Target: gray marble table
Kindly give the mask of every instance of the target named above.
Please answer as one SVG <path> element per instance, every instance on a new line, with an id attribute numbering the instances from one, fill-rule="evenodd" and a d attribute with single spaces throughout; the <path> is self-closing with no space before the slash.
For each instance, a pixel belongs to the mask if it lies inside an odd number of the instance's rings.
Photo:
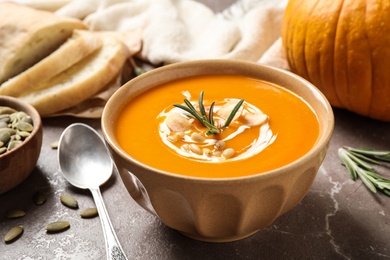
<path id="1" fill-rule="evenodd" d="M 129 259 L 390 259 L 390 198 L 380 194 L 373 195 L 359 180 L 355 182 L 351 180 L 345 168 L 341 165 L 337 155 L 337 148 L 346 145 L 358 147 L 374 147 L 380 149 L 390 149 L 390 124 L 361 117 L 346 111 L 335 109 L 335 130 L 328 153 L 308 194 L 296 208 L 277 219 L 272 225 L 241 241 L 220 244 L 200 242 L 188 238 L 162 224 L 159 220 L 136 204 L 128 194 L 116 172 L 113 177 L 102 189 L 103 196 L 115 230 Z M 73 210 L 65 207 L 60 203 L 59 196 L 63 193 L 71 193 L 79 202 L 80 208 L 86 208 L 94 205 L 90 192 L 73 188 L 66 182 L 59 170 L 56 151 L 50 147 L 50 143 L 57 140 L 65 127 L 81 120 L 65 117 L 43 120 L 44 134 L 42 150 L 36 168 L 29 178 L 18 187 L 0 196 L 0 232 L 2 236 L 6 230 L 16 225 L 23 225 L 25 229 L 23 236 L 11 244 L 0 243 L 0 259 L 105 259 L 104 241 L 99 218 L 81 219 L 78 214 L 80 210 Z M 45 224 L 59 219 L 69 220 L 71 228 L 63 233 L 46 235 Z M 13 207 L 25 210 L 27 214 L 23 218 L 11 220 L 4 217 L 5 212 Z M 47 202 L 41 206 L 34 205 L 32 197 L 37 189 L 44 190 L 48 197 Z M 81 121 L 99 129 L 100 120 L 83 120 Z M 384 172 L 390 177 L 390 171 Z"/>
<path id="2" fill-rule="evenodd" d="M 345 168 L 341 164 L 337 155 L 338 148 L 344 145 L 358 147 L 370 147 L 390 150 L 390 124 L 368 119 L 343 110 L 335 109 L 335 129 L 328 153 L 308 194 L 298 206 L 278 219 L 270 226 L 243 240 L 229 243 L 209 243 L 192 240 L 167 227 L 156 218 L 136 204 L 128 194 L 117 173 L 101 189 L 114 228 L 129 259 L 390 259 L 390 198 L 380 194 L 372 194 L 359 180 L 355 182 L 351 180 Z M 63 178 L 58 166 L 57 151 L 50 147 L 51 142 L 58 140 L 65 127 L 74 122 L 84 122 L 100 130 L 100 120 L 82 120 L 69 117 L 43 119 L 44 132 L 42 150 L 36 168 L 28 179 L 16 188 L 0 196 L 0 233 L 2 237 L 9 228 L 16 225 L 24 225 L 24 234 L 16 241 L 10 244 L 0 243 L 0 259 L 106 259 L 103 235 L 99 218 L 83 219 L 79 217 L 79 210 L 74 210 L 64 207 L 58 197 L 64 193 L 70 193 L 77 199 L 81 208 L 86 208 L 94 205 L 90 192 L 73 188 Z M 57 234 L 47 234 L 45 230 L 46 224 L 60 219 L 68 220 L 72 225 L 67 231 Z M 37 189 L 45 191 L 49 198 L 44 205 L 38 206 L 33 203 L 32 197 Z M 13 208 L 26 210 L 26 217 L 11 220 L 4 217 L 5 212 Z M 204 1 L 214 8 L 220 8 L 229 1 L 210 1 Z M 390 172 L 388 168 L 384 172 L 390 178 Z"/>

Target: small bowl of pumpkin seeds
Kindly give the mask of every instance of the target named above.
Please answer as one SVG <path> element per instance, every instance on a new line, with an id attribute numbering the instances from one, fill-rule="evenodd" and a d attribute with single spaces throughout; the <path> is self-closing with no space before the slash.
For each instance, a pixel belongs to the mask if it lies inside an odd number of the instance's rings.
<path id="1" fill-rule="evenodd" d="M 27 103 L 17 98 L 6 96 L 0 96 L 0 194 L 7 192 L 21 183 L 29 176 L 35 167 L 40 154 L 42 143 L 42 123 L 40 115 L 34 107 Z"/>

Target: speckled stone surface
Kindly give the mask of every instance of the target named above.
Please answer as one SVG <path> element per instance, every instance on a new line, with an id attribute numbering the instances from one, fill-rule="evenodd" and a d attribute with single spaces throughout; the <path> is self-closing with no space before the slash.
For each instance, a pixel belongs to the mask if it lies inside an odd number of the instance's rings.
<path id="1" fill-rule="evenodd" d="M 128 194 L 117 173 L 102 188 L 102 195 L 115 230 L 128 259 L 337 259 L 390 259 L 390 198 L 380 194 L 372 194 L 359 180 L 355 182 L 350 179 L 349 175 L 338 159 L 337 151 L 340 146 L 369 147 L 390 150 L 390 124 L 361 117 L 343 110 L 335 109 L 335 130 L 328 153 L 308 194 L 298 206 L 278 219 L 270 226 L 243 240 L 229 243 L 209 243 L 192 240 L 165 226 L 155 217 L 136 204 Z M 16 188 L 0 196 L 0 233 L 2 240 L 8 229 L 19 224 L 24 227 L 24 234 L 10 245 L 0 241 L 0 259 L 106 259 L 103 234 L 99 218 L 83 219 L 78 215 L 81 210 L 94 205 L 90 191 L 75 189 L 67 183 L 59 170 L 57 152 L 50 147 L 50 143 L 58 140 L 64 128 L 74 122 L 84 122 L 100 130 L 100 120 L 81 120 L 66 117 L 43 120 L 44 131 L 42 151 L 37 166 L 29 178 Z M 46 234 L 45 227 L 49 222 L 65 219 L 71 223 L 71 228 L 59 234 Z M 59 197 L 64 193 L 70 193 L 79 201 L 80 210 L 70 209 L 61 204 Z M 7 210 L 16 208 L 26 210 L 26 216 L 19 219 L 7 219 L 3 216 Z M 38 206 L 33 203 L 32 196 L 38 190 L 43 190 L 49 198 L 44 205 Z M 390 177 L 389 167 L 380 169 L 384 175 Z M 212 3 L 214 8 L 219 7 L 218 2 L 204 1 Z"/>
<path id="2" fill-rule="evenodd" d="M 128 194 L 117 173 L 102 188 L 103 197 L 117 235 L 129 259 L 390 259 L 390 198 L 380 194 L 375 195 L 367 190 L 360 180 L 353 182 L 337 157 L 337 149 L 344 145 L 359 147 L 374 147 L 380 149 L 390 149 L 390 124 L 360 117 L 346 111 L 335 109 L 336 121 L 335 130 L 327 156 L 308 194 L 296 208 L 277 219 L 272 225 L 243 240 L 229 243 L 208 243 L 192 240 L 165 226 L 155 217 L 137 205 Z M 59 170 L 57 152 L 50 147 L 50 143 L 57 140 L 65 127 L 78 120 L 71 118 L 44 119 L 44 137 L 42 151 L 36 168 L 29 178 L 16 188 L 0 196 L 0 231 L 2 238 L 8 229 L 16 225 L 24 225 L 24 234 L 16 241 L 10 244 L 0 243 L 0 259 L 105 259 L 104 239 L 99 218 L 83 219 L 79 217 L 79 212 L 83 209 L 94 205 L 90 191 L 72 188 L 66 181 Z M 46 234 L 45 225 L 55 220 L 68 220 L 71 224 L 70 230 L 57 234 Z M 70 193 L 79 201 L 80 210 L 70 209 L 61 204 L 59 197 L 62 193 Z M 44 205 L 38 206 L 33 203 L 32 197 L 37 189 L 45 191 L 49 198 Z M 11 220 L 4 217 L 6 211 L 14 208 L 23 209 L 27 213 L 25 217 Z M 100 120 L 82 120 L 99 130 Z M 387 168 L 383 173 L 390 177 L 390 172 Z"/>

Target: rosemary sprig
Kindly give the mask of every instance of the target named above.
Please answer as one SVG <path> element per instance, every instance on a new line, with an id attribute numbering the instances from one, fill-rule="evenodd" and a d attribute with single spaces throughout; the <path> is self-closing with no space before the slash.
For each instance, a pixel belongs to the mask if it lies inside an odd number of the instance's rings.
<path id="1" fill-rule="evenodd" d="M 359 177 L 365 185 L 374 193 L 376 193 L 378 189 L 388 196 L 390 196 L 390 180 L 384 176 L 380 175 L 370 164 L 378 165 L 382 165 L 381 161 L 382 162 L 390 162 L 390 151 L 379 150 L 369 149 L 358 149 L 350 147 L 343 147 L 338 150 L 339 158 L 346 167 L 351 177 L 354 181 Z"/>
<path id="2" fill-rule="evenodd" d="M 204 91 L 201 91 L 199 97 L 198 101 L 199 109 L 199 113 L 188 99 L 183 99 L 186 106 L 179 104 L 174 104 L 173 106 L 180 108 L 186 111 L 191 116 L 195 118 L 202 123 L 202 124 L 209 129 L 206 133 L 206 135 L 210 135 L 217 134 L 221 133 L 221 129 L 214 125 L 213 112 L 215 101 L 210 106 L 209 112 L 207 116 L 207 114 L 203 102 Z M 242 98 L 236 105 L 233 109 L 231 113 L 222 128 L 228 127 L 244 101 Z"/>
<path id="3" fill-rule="evenodd" d="M 148 71 L 146 71 L 146 70 L 141 67 L 137 65 L 133 58 L 131 58 L 129 59 L 131 64 L 133 68 L 133 70 L 136 76 L 138 76 Z"/>
<path id="4" fill-rule="evenodd" d="M 243 104 L 244 100 L 245 99 L 241 99 L 236 105 L 233 109 L 231 113 L 226 121 L 224 125 L 224 127 L 228 127 L 231 122 L 233 119 L 235 115 L 238 111 L 241 105 Z"/>

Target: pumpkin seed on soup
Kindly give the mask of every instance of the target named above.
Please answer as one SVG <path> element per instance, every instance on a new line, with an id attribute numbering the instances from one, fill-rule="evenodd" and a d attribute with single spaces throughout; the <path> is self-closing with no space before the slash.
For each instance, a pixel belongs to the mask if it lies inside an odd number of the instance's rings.
<path id="1" fill-rule="evenodd" d="M 227 159 L 232 157 L 235 153 L 235 150 L 232 148 L 228 148 L 226 149 L 222 152 L 222 156 Z"/>
<path id="2" fill-rule="evenodd" d="M 78 208 L 78 204 L 77 200 L 71 195 L 69 194 L 62 194 L 60 197 L 60 202 L 61 200 L 62 204 L 68 207 L 73 209 L 77 209 Z"/>
<path id="3" fill-rule="evenodd" d="M 4 238 L 4 242 L 6 243 L 10 243 L 14 241 L 20 237 L 24 231 L 23 226 L 16 226 L 12 228 L 5 234 Z"/>
<path id="4" fill-rule="evenodd" d="M 191 134 L 191 139 L 196 142 L 204 142 L 206 138 L 199 134 L 200 133 L 195 132 Z"/>
<path id="5" fill-rule="evenodd" d="M 225 142 L 223 140 L 219 140 L 215 143 L 215 147 L 217 150 L 221 150 L 225 148 Z"/>
<path id="6" fill-rule="evenodd" d="M 190 144 L 190 146 L 189 146 L 191 151 L 196 154 L 200 154 L 198 155 L 202 154 L 202 149 L 198 146 L 195 144 Z"/>

